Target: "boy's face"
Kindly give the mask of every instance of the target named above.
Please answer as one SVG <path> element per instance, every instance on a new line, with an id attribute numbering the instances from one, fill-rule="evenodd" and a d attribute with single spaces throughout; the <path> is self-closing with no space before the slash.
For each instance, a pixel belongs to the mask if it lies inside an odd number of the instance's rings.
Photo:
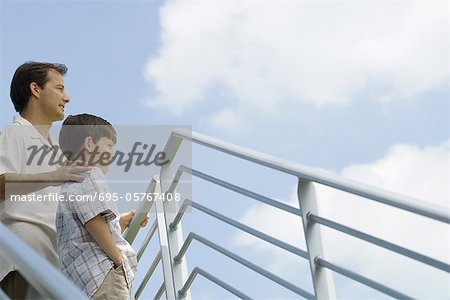
<path id="1" fill-rule="evenodd" d="M 114 142 L 110 139 L 105 137 L 101 137 L 97 143 L 93 143 L 93 146 L 90 146 L 89 152 L 91 152 L 94 157 L 89 160 L 91 161 L 98 162 L 94 165 L 100 167 L 105 175 L 108 171 L 109 167 L 113 159 L 115 153 L 114 148 Z"/>

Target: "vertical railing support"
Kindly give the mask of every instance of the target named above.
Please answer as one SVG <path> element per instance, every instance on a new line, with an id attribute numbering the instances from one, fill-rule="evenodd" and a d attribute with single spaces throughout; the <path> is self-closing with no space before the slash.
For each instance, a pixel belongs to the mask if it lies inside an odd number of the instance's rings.
<path id="1" fill-rule="evenodd" d="M 325 257 L 320 225 L 312 223 L 308 219 L 308 213 L 318 214 L 318 209 L 314 187 L 312 182 L 299 179 L 297 193 L 300 207 L 302 214 L 302 220 L 309 259 L 313 284 L 316 298 L 320 300 L 325 299 L 336 299 L 334 284 L 332 274 L 326 269 L 316 265 L 315 260 L 318 257 Z"/>
<path id="2" fill-rule="evenodd" d="M 171 300 L 176 298 L 176 292 L 174 286 L 173 280 L 172 261 L 167 233 L 168 229 L 166 223 L 166 217 L 164 209 L 164 203 L 160 197 L 155 197 L 155 206 L 157 222 L 158 233 L 160 246 L 162 267 L 163 271 L 164 282 L 166 294 L 166 299 Z M 160 186 L 161 185 L 157 184 L 155 189 L 155 193 L 161 193 Z"/>
<path id="3" fill-rule="evenodd" d="M 176 298 L 172 298 L 168 297 L 168 299 L 177 299 L 182 298 L 188 300 L 192 299 L 189 291 L 181 297 L 178 293 L 182 288 L 189 275 L 187 267 L 186 260 L 184 260 L 180 263 L 175 263 L 174 258 L 181 248 L 184 242 L 181 223 L 174 232 L 169 227 L 170 224 L 176 216 L 179 208 L 178 202 L 174 201 L 176 190 L 170 192 L 169 189 L 174 177 L 171 171 L 172 162 L 181 144 L 182 140 L 180 137 L 171 136 L 164 150 L 165 155 L 165 160 L 169 160 L 169 163 L 165 164 L 161 167 L 160 177 L 161 181 L 161 192 L 165 194 L 166 201 L 163 201 L 165 218 L 165 226 L 171 260 L 170 261 L 172 270 L 174 294 Z M 172 197 L 168 197 L 168 193 L 172 193 Z M 166 200 L 171 198 L 171 201 Z"/>

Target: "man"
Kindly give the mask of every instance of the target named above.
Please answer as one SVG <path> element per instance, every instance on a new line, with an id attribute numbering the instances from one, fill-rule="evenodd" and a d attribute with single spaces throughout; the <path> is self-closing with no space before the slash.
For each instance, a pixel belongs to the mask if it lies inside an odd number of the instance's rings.
<path id="1" fill-rule="evenodd" d="M 14 118 L 14 123 L 0 133 L 0 220 L 12 231 L 33 247 L 37 252 L 55 266 L 59 266 L 59 260 L 55 249 L 56 245 L 55 215 L 58 201 L 13 201 L 13 197 L 24 195 L 47 195 L 58 192 L 58 185 L 66 181 L 80 181 L 84 178 L 77 174 L 87 171 L 89 167 L 75 166 L 60 166 L 50 163 L 51 155 L 46 155 L 41 163 L 36 159 L 29 161 L 31 147 L 35 146 L 39 149 L 57 149 L 49 133 L 52 123 L 63 119 L 65 107 L 70 101 L 65 89 L 63 77 L 67 71 L 66 66 L 59 64 L 32 62 L 26 62 L 19 67 L 12 78 L 10 95 L 16 111 L 20 114 Z M 0 286 L 11 299 L 25 299 L 28 290 L 32 290 L 11 261 L 0 256 Z"/>

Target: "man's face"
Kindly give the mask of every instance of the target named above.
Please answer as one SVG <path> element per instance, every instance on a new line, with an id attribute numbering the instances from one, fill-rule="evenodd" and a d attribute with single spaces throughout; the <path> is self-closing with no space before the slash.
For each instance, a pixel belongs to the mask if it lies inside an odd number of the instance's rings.
<path id="1" fill-rule="evenodd" d="M 55 70 L 50 69 L 48 72 L 48 81 L 44 85 L 41 90 L 41 99 L 40 99 L 43 110 L 47 117 L 51 122 L 62 120 L 64 119 L 64 112 L 65 106 L 70 100 L 65 91 L 63 76 Z"/>

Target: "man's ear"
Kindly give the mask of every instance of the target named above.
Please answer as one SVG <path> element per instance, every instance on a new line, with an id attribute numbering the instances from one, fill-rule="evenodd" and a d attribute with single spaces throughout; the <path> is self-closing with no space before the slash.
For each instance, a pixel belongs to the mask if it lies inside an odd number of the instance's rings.
<path id="1" fill-rule="evenodd" d="M 31 94 L 37 98 L 41 97 L 40 96 L 40 88 L 35 82 L 31 82 L 30 84 L 30 88 Z"/>
<path id="2" fill-rule="evenodd" d="M 86 137 L 83 143 L 83 145 L 84 149 L 88 151 L 89 152 L 93 152 L 95 146 L 93 140 L 91 136 L 87 136 L 89 137 Z"/>

